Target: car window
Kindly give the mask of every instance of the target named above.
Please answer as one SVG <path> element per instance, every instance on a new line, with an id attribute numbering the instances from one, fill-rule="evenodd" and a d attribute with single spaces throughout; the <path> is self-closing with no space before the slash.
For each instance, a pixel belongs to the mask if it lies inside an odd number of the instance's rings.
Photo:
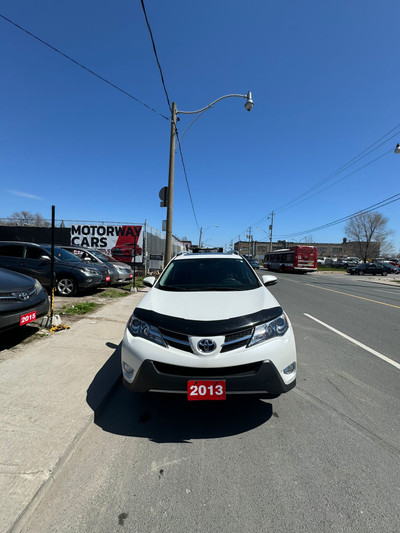
<path id="1" fill-rule="evenodd" d="M 0 256 L 16 257 L 21 258 L 23 257 L 24 246 L 22 245 L 0 245 Z"/>
<path id="2" fill-rule="evenodd" d="M 257 289 L 260 285 L 258 278 L 254 273 L 245 260 L 239 259 L 228 259 L 216 258 L 200 259 L 181 259 L 171 262 L 157 283 L 157 287 L 162 290 L 191 291 L 209 291 L 218 290 L 235 291 Z"/>
<path id="3" fill-rule="evenodd" d="M 68 251 L 58 247 L 54 247 L 54 257 L 64 261 L 74 262 L 81 263 L 81 258 L 77 257 L 72 253 Z M 51 247 L 50 245 L 47 245 L 43 246 L 44 249 L 51 253 Z"/>
<path id="4" fill-rule="evenodd" d="M 102 261 L 109 262 L 118 262 L 118 261 L 114 259 L 114 258 L 96 250 L 93 250 L 92 248 L 91 253 L 96 257 Z"/>
<path id="5" fill-rule="evenodd" d="M 50 257 L 50 254 L 38 247 L 34 246 L 27 246 L 26 248 L 25 257 L 29 259 L 39 259 L 43 256 L 48 255 L 46 256 Z"/>

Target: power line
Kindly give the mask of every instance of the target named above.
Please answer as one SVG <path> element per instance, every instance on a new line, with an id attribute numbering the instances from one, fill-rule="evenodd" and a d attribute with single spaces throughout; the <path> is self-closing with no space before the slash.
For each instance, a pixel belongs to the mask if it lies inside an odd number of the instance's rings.
<path id="1" fill-rule="evenodd" d="M 392 148 L 386 152 L 357 169 L 332 183 L 328 185 L 321 190 L 314 193 L 310 195 L 306 198 L 286 207 L 284 210 L 283 208 L 280 210 L 276 213 L 281 213 L 286 210 L 290 208 L 294 207 L 303 202 L 322 192 L 331 187 L 344 180 L 350 176 L 356 173 L 375 162 L 388 154 L 393 151 Z"/>
<path id="2" fill-rule="evenodd" d="M 286 210 L 290 207 L 294 207 L 303 202 L 324 191 L 334 185 L 340 182 L 370 165 L 391 152 L 391 149 L 362 166 L 317 192 L 301 200 L 300 199 L 327 181 L 331 179 L 347 169 L 351 166 L 370 154 L 387 142 L 400 133 L 397 131 L 382 143 L 376 146 L 375 145 L 400 127 L 400 124 L 397 125 L 349 161 L 344 165 L 321 181 L 303 193 L 303 194 L 284 204 L 273 212 L 276 213 L 280 213 Z M 268 218 L 268 214 L 257 221 L 252 224 L 254 225 L 259 224 Z M 376 147 L 370 150 L 373 146 Z M 365 154 L 369 150 L 369 152 Z"/>
<path id="3" fill-rule="evenodd" d="M 124 94 L 158 115 L 167 120 L 169 120 L 169 118 L 150 106 L 140 100 L 131 94 L 105 78 L 101 76 L 79 62 L 45 41 L 24 28 L 5 16 L 0 13 L 0 17 L 24 32 L 28 35 L 62 56 L 81 68 L 102 81 L 106 83 L 115 89 Z"/>
<path id="4" fill-rule="evenodd" d="M 168 105 L 170 112 L 172 112 L 172 110 L 167 90 L 165 84 L 164 78 L 161 66 L 159 61 L 155 43 L 150 25 L 148 19 L 146 11 L 143 0 L 141 0 L 141 3 L 145 18 L 147 26 L 150 36 L 153 48 L 154 53 L 159 70 L 161 78 L 162 83 L 166 97 Z"/>
<path id="5" fill-rule="evenodd" d="M 200 231 L 200 228 L 195 210 L 193 202 L 192 196 L 188 179 L 187 175 L 182 151 L 179 137 L 178 132 L 176 127 L 175 125 L 175 129 L 178 140 L 178 146 L 181 158 L 184 173 L 188 191 L 189 196 L 193 213 L 197 227 Z"/>
<path id="6" fill-rule="evenodd" d="M 314 190 L 318 188 L 323 184 L 340 174 L 358 162 L 362 159 L 366 157 L 389 141 L 399 134 L 399 132 L 397 132 L 377 146 L 374 146 L 391 133 L 399 128 L 400 124 L 398 124 L 374 143 L 365 149 L 359 154 L 353 158 L 344 165 L 313 186 L 297 197 L 278 208 L 277 207 L 274 211 L 278 213 L 283 211 L 286 206 L 291 206 L 295 201 L 296 203 L 296 205 L 301 202 L 296 202 L 296 201 L 302 198 Z M 329 187 L 327 187 L 316 193 L 317 194 Z M 310 196 L 301 201 L 309 200 Z M 343 180 L 341 179 L 332 184 L 332 185 Z M 345 176 L 347 177 L 353 174 L 352 173 Z M 392 150 L 390 150 L 386 153 L 388 153 Z M 373 161 L 375 161 L 380 158 L 378 158 Z M 361 169 L 365 167 L 363 166 Z"/>
<path id="7" fill-rule="evenodd" d="M 298 232 L 288 234 L 280 235 L 280 237 L 286 237 L 302 235 L 303 234 L 317 231 L 339 224 L 363 214 L 365 214 L 400 200 L 400 193 L 399 193 L 383 200 L 366 208 L 360 210 L 352 214 L 326 224 L 313 228 L 305 230 Z"/>
<path id="8" fill-rule="evenodd" d="M 168 93 L 166 87 L 162 70 L 159 60 L 154 40 L 153 35 L 149 22 L 145 8 L 143 0 L 141 0 L 141 3 L 147 25 L 152 43 L 154 53 L 155 57 L 160 73 L 162 83 L 166 97 L 169 108 L 172 114 L 172 110 Z M 190 201 L 195 221 L 198 228 L 200 231 L 200 228 L 195 210 L 192 196 L 183 156 L 181 145 L 176 124 L 174 124 L 175 133 L 178 139 L 178 146 L 180 154 L 182 165 L 187 187 Z"/>

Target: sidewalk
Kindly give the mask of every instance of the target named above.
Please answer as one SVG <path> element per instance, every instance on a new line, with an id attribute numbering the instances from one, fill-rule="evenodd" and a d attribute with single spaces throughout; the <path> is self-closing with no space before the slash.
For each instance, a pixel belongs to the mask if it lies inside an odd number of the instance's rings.
<path id="1" fill-rule="evenodd" d="M 400 275 L 392 274 L 388 274 L 387 276 L 375 275 L 377 276 L 370 275 L 358 276 L 350 276 L 345 272 L 323 271 L 319 271 L 306 274 L 309 275 L 319 275 L 346 276 L 352 279 L 356 279 L 360 281 L 390 285 L 400 287 Z"/>
<path id="2" fill-rule="evenodd" d="M 15 356 L 0 364 L 0 533 L 20 530 L 26 518 L 39 502 L 41 493 L 50 486 L 54 475 L 71 453 L 78 440 L 94 420 L 95 413 L 121 376 L 120 363 L 120 345 L 128 318 L 146 292 L 136 292 L 105 306 L 97 312 L 76 322 L 70 329 L 52 334 L 31 344 L 19 346 Z"/>

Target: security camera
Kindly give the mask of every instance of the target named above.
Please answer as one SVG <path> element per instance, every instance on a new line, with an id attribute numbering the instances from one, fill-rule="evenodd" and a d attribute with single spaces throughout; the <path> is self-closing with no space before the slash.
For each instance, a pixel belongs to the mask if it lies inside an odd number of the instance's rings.
<path id="1" fill-rule="evenodd" d="M 247 99 L 245 105 L 244 105 L 247 111 L 251 111 L 254 106 L 254 103 L 252 99 L 252 93 L 249 91 L 247 95 Z"/>

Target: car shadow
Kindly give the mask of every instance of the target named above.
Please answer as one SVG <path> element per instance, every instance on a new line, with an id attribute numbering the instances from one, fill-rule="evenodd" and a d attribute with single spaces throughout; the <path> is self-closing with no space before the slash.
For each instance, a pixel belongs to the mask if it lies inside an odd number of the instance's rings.
<path id="1" fill-rule="evenodd" d="M 188 402 L 185 395 L 141 394 L 127 390 L 122 384 L 120 364 L 120 344 L 109 359 L 96 375 L 87 392 L 87 402 L 95 414 L 95 424 L 107 432 L 123 436 L 145 438 L 158 443 L 188 443 L 196 439 L 211 439 L 232 436 L 249 431 L 267 422 L 273 415 L 272 405 L 267 401 L 253 398 L 235 397 L 223 401 L 201 402 Z M 107 390 L 108 394 L 103 393 Z"/>
<path id="2" fill-rule="evenodd" d="M 22 327 L 17 327 L 4 331 L 0 333 L 0 352 L 4 350 L 8 350 L 14 348 L 20 344 L 28 341 L 34 338 L 36 334 L 40 332 L 40 327 L 37 322 L 32 322 L 34 323 L 27 324 Z"/>

